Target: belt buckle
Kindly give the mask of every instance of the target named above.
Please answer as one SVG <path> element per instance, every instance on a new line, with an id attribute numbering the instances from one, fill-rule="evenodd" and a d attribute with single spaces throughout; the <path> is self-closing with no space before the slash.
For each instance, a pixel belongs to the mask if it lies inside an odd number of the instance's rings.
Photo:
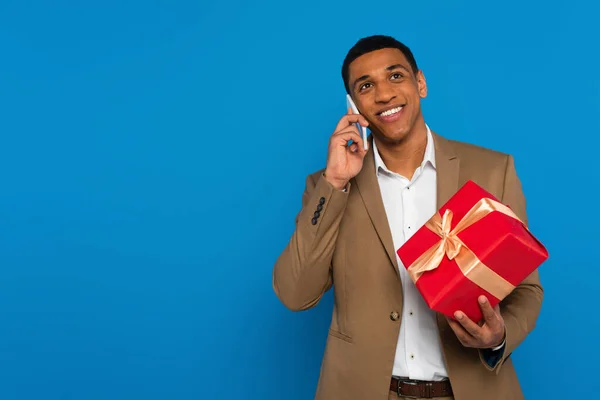
<path id="1" fill-rule="evenodd" d="M 401 384 L 403 383 L 409 385 L 417 386 L 419 382 L 412 380 L 399 380 L 398 383 L 397 393 L 398 397 L 410 398 L 411 399 L 417 399 L 421 397 L 419 396 L 408 395 L 402 394 L 401 388 Z"/>

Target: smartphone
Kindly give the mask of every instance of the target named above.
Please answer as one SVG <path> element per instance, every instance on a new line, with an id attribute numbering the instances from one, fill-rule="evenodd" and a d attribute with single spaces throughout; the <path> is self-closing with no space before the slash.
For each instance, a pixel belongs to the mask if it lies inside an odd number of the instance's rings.
<path id="1" fill-rule="evenodd" d="M 367 141 L 367 128 L 362 126 L 358 122 L 354 124 L 361 133 L 362 133 L 363 145 L 364 149 L 367 150 L 368 146 Z M 348 93 L 346 96 L 347 103 L 347 107 L 351 108 L 355 115 L 356 114 L 360 114 L 357 108 L 350 95 Z"/>

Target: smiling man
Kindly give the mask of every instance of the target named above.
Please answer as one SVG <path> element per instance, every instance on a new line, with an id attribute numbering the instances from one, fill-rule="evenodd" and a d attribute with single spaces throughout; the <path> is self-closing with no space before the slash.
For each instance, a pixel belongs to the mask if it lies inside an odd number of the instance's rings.
<path id="1" fill-rule="evenodd" d="M 525 201 L 512 156 L 473 145 L 447 139 L 430 129 L 424 119 L 420 103 L 427 94 L 426 80 L 409 48 L 391 37 L 373 36 L 359 40 L 348 53 L 342 67 L 342 75 L 346 89 L 356 104 L 361 115 L 354 115 L 351 110 L 341 118 L 330 138 L 326 167 L 308 176 L 295 231 L 272 271 L 274 291 L 284 305 L 295 311 L 306 310 L 315 306 L 330 288 L 334 288 L 335 303 L 316 395 L 317 400 L 378 400 L 405 398 L 430 398 L 468 400 L 493 400 L 522 399 L 523 395 L 510 356 L 533 329 L 541 308 L 543 293 L 536 270 L 493 310 L 483 296 L 479 301 L 485 319 L 472 322 L 457 309 L 454 321 L 429 309 L 395 253 L 467 180 L 473 180 L 511 208 L 526 223 Z M 355 122 L 371 130 L 366 151 Z"/>

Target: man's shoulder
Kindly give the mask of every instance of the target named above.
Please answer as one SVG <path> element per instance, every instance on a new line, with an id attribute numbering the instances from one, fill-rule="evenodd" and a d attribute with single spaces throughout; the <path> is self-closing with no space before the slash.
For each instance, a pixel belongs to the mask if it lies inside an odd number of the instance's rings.
<path id="1" fill-rule="evenodd" d="M 446 139 L 450 143 L 457 153 L 458 156 L 475 156 L 490 157 L 496 160 L 504 159 L 509 155 L 508 153 L 491 148 L 469 142 L 461 141 L 453 139 Z"/>
<path id="2" fill-rule="evenodd" d="M 512 156 L 508 153 L 480 145 L 468 142 L 452 139 L 444 139 L 452 148 L 457 157 L 463 162 L 476 165 L 494 167 L 501 166 L 505 166 L 508 160 Z"/>

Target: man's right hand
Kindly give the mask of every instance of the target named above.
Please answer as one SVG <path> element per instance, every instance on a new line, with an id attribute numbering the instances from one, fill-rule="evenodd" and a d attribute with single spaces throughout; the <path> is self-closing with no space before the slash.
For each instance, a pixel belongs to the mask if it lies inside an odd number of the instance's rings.
<path id="1" fill-rule="evenodd" d="M 349 181 L 359 173 L 362 168 L 364 157 L 368 151 L 364 149 L 362 136 L 354 124 L 358 121 L 363 127 L 368 127 L 368 122 L 362 115 L 354 114 L 350 108 L 347 114 L 342 117 L 330 139 L 327 162 L 325 173 L 325 179 L 333 186 L 339 190 L 343 189 Z M 354 141 L 349 147 L 348 144 L 350 140 Z"/>

